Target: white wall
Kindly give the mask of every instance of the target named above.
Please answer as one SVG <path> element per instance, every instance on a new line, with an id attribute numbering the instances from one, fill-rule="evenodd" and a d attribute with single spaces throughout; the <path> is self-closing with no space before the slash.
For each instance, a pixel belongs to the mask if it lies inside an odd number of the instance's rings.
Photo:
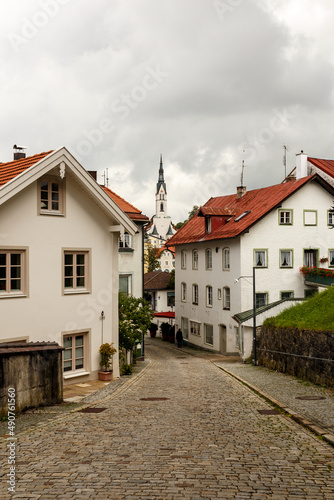
<path id="1" fill-rule="evenodd" d="M 62 336 L 63 332 L 89 331 L 89 347 L 90 357 L 88 366 L 91 373 L 88 378 L 96 378 L 100 357 L 97 351 L 102 342 L 113 342 L 118 350 L 117 303 L 118 275 L 117 264 L 118 233 L 109 233 L 109 227 L 113 222 L 110 217 L 103 213 L 83 189 L 78 187 L 69 175 L 66 179 L 66 216 L 39 216 L 37 209 L 37 186 L 36 182 L 0 207 L 0 244 L 2 248 L 23 246 L 28 248 L 28 296 L 20 298 L 0 298 L 0 336 L 2 340 L 26 336 L 29 341 L 55 341 L 62 345 Z M 91 249 L 92 292 L 87 294 L 62 295 L 62 256 L 64 247 L 75 249 Z M 114 375 L 119 376 L 118 355 L 114 355 Z M 105 319 L 100 319 L 103 310 Z"/>
<path id="2" fill-rule="evenodd" d="M 131 295 L 138 298 L 142 297 L 143 291 L 143 276 L 142 261 L 143 257 L 142 240 L 142 232 L 143 230 L 142 225 L 138 225 L 139 232 L 132 236 L 132 247 L 133 251 L 128 252 L 124 251 L 120 251 L 118 258 L 119 266 L 119 270 L 120 274 L 125 274 L 131 276 Z"/>

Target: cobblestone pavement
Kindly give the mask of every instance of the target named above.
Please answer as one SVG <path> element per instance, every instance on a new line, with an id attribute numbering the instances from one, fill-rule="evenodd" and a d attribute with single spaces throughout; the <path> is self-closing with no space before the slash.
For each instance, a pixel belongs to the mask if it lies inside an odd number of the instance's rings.
<path id="1" fill-rule="evenodd" d="M 205 358 L 188 355 L 184 352 L 165 347 L 162 343 L 148 341 L 146 354 L 153 361 L 134 378 L 122 385 L 101 401 L 91 403 L 91 407 L 106 408 L 100 413 L 70 413 L 45 425 L 17 434 L 16 449 L 16 493 L 7 494 L 8 448 L 6 439 L 0 442 L 1 461 L 4 465 L 0 470 L 0 498 L 49 499 L 166 499 L 263 499 L 334 499 L 334 449 L 329 445 L 282 414 L 261 414 L 258 410 L 273 410 L 263 399 Z"/>

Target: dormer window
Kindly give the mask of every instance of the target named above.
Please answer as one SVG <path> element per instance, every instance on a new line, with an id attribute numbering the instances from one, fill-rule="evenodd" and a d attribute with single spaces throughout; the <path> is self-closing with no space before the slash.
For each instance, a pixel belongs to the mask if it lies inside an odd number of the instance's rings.
<path id="1" fill-rule="evenodd" d="M 63 185 L 62 181 L 58 178 L 54 177 L 49 177 L 40 179 L 39 188 L 39 200 L 40 214 L 53 215 L 63 215 L 64 211 L 63 202 Z"/>
<path id="2" fill-rule="evenodd" d="M 211 216 L 206 216 L 205 219 L 205 225 L 206 233 L 211 233 Z"/>

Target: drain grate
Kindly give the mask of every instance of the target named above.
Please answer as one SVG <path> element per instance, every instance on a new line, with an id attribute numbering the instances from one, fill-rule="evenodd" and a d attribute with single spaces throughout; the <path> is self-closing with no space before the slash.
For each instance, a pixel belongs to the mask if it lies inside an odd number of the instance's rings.
<path id="1" fill-rule="evenodd" d="M 312 401 L 321 400 L 325 400 L 326 398 L 322 396 L 300 396 L 295 398 L 299 400 Z"/>
<path id="2" fill-rule="evenodd" d="M 148 397 L 146 398 L 140 398 L 141 401 L 165 401 L 170 399 L 171 398 L 159 397 Z"/>
<path id="3" fill-rule="evenodd" d="M 85 413 L 100 413 L 107 409 L 108 408 L 87 407 L 89 408 L 85 408 L 81 410 L 78 411 Z"/>
<path id="4" fill-rule="evenodd" d="M 259 413 L 265 415 L 278 415 L 279 413 L 279 411 L 273 409 L 271 410 L 258 410 Z"/>

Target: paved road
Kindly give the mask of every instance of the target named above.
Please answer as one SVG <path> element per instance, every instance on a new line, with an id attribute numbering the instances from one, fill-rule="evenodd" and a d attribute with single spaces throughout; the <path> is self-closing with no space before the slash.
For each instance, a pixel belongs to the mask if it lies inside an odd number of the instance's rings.
<path id="1" fill-rule="evenodd" d="M 17 483 L 15 493 L 7 495 L 6 476 L 1 477 L 0 498 L 72 499 L 192 499 L 291 499 L 334 499 L 334 449 L 283 415 L 264 415 L 257 411 L 271 409 L 264 401 L 207 359 L 189 356 L 158 343 L 148 342 L 146 354 L 153 362 L 135 378 L 122 386 L 109 397 L 92 406 L 107 408 L 102 412 L 93 414 L 76 412 L 41 428 L 19 434 L 16 447 Z M 2 440 L 0 450 L 4 465 L 8 454 L 6 442 Z M 153 401 L 147 398 L 167 398 Z M 5 473 L 6 465 L 0 472 Z"/>

